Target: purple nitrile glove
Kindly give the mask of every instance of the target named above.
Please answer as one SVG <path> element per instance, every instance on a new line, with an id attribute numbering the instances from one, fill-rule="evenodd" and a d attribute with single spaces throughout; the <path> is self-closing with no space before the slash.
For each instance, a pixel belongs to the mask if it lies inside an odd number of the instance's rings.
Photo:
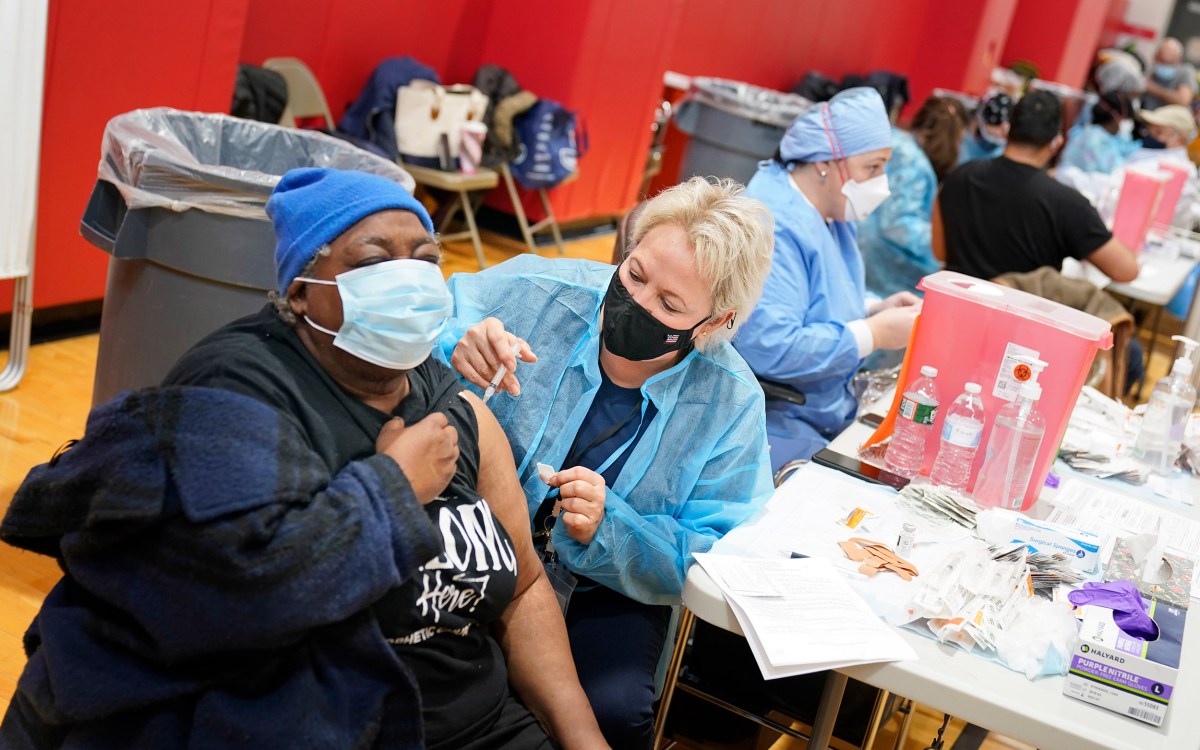
<path id="1" fill-rule="evenodd" d="M 1081 589 L 1068 593 L 1068 600 L 1076 606 L 1091 605 L 1103 607 L 1113 610 L 1113 619 L 1115 624 L 1128 635 L 1145 640 L 1153 640 L 1157 638 L 1158 632 L 1157 627 L 1150 616 L 1140 593 L 1132 582 L 1127 580 L 1117 580 L 1109 582 L 1099 583 L 1086 582 Z"/>

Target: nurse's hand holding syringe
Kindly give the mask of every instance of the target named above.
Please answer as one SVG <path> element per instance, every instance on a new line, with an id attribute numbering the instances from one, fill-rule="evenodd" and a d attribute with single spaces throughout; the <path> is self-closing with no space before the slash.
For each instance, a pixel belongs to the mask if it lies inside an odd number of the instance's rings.
<path id="1" fill-rule="evenodd" d="M 537 362 L 537 357 L 526 342 L 506 331 L 497 318 L 488 318 L 468 329 L 456 347 L 450 361 L 455 370 L 469 382 L 493 392 L 501 390 L 516 396 L 520 395 L 520 386 L 515 373 L 518 359 L 523 362 Z M 485 390 L 485 400 L 490 396 Z"/>

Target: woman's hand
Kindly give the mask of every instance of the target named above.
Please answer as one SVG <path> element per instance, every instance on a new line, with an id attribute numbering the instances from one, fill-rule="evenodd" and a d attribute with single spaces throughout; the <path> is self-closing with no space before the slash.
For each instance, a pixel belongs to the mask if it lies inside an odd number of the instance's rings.
<path id="1" fill-rule="evenodd" d="M 605 514 L 606 483 L 602 476 L 587 468 L 577 466 L 557 472 L 550 480 L 549 485 L 560 489 L 560 496 L 558 505 L 561 510 L 559 517 L 560 522 L 566 524 L 567 534 L 582 545 L 590 545 Z"/>
<path id="2" fill-rule="evenodd" d="M 865 319 L 872 334 L 875 349 L 900 349 L 906 347 L 912 329 L 920 309 L 916 304 L 904 307 L 896 307 L 883 310 Z"/>
<path id="3" fill-rule="evenodd" d="M 386 422 L 376 439 L 376 451 L 391 457 L 398 465 L 407 478 L 419 503 L 425 505 L 437 498 L 450 482 L 455 472 L 459 455 L 457 430 L 450 425 L 444 413 L 435 412 L 410 426 L 406 426 L 402 418 L 396 417 Z"/>
<path id="4" fill-rule="evenodd" d="M 520 343 L 521 361 L 534 362 L 538 360 L 527 343 L 505 330 L 501 321 L 490 317 L 469 328 L 455 348 L 450 361 L 455 370 L 468 381 L 482 388 L 486 388 L 501 365 L 507 367 L 507 372 L 497 388 L 516 396 L 520 396 L 520 386 L 515 374 L 517 361 L 513 353 L 513 343 Z"/>
<path id="5" fill-rule="evenodd" d="M 873 315 L 888 309 L 916 306 L 920 305 L 921 299 L 911 292 L 906 291 L 902 291 L 893 294 L 886 298 L 877 302 L 869 309 L 868 314 Z"/>

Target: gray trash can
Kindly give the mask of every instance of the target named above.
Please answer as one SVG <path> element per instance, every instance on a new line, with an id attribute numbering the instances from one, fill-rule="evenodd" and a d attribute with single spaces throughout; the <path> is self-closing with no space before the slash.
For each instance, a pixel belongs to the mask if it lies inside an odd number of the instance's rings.
<path id="1" fill-rule="evenodd" d="M 298 166 L 355 169 L 388 176 L 412 191 L 415 184 L 407 172 L 391 162 L 330 136 L 225 116 L 158 108 L 127 113 L 111 120 L 105 130 L 98 179 L 80 224 L 83 237 L 110 254 L 92 403 L 103 403 L 123 390 L 159 384 L 176 360 L 192 345 L 220 326 L 261 309 L 276 284 L 273 228 L 263 208 L 280 175 Z"/>
<path id="2" fill-rule="evenodd" d="M 674 115 L 677 127 L 690 136 L 680 169 L 680 180 L 698 175 L 728 177 L 746 184 L 756 171 L 758 162 L 773 155 L 788 125 L 813 103 L 803 97 L 763 88 L 744 83 L 715 78 L 694 78 L 688 94 L 678 106 Z"/>

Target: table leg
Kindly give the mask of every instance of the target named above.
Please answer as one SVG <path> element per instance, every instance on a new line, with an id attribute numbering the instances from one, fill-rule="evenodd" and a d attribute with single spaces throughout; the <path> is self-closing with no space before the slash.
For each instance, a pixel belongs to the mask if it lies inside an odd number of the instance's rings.
<path id="1" fill-rule="evenodd" d="M 808 748 L 812 750 L 824 750 L 828 747 L 848 679 L 846 675 L 835 671 L 828 671 L 827 676 L 813 724 L 813 729 Z"/>
<path id="2" fill-rule="evenodd" d="M 681 613 L 675 647 L 668 669 L 655 721 L 653 748 L 660 748 L 665 728 L 665 723 L 673 697 L 687 644 L 691 634 L 695 616 L 686 606 L 681 606 Z"/>

